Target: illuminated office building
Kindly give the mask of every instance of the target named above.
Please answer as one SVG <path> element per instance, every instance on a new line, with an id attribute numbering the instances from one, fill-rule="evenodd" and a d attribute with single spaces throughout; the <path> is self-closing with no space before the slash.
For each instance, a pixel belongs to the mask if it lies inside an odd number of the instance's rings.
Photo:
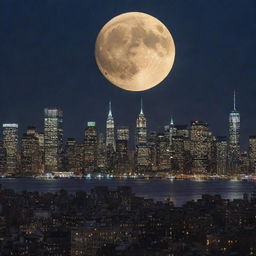
<path id="1" fill-rule="evenodd" d="M 227 138 L 222 136 L 220 136 L 216 138 L 216 158 L 217 170 L 216 170 L 218 175 L 226 175 L 227 169 L 228 151 L 228 147 Z"/>
<path id="2" fill-rule="evenodd" d="M 84 172 L 84 143 L 76 143 L 75 147 L 76 157 L 76 170 L 77 174 L 80 174 Z"/>
<path id="3" fill-rule="evenodd" d="M 248 174 L 249 172 L 250 167 L 249 156 L 248 152 L 244 151 L 242 152 L 240 152 L 240 165 L 239 169 L 241 174 Z"/>
<path id="4" fill-rule="evenodd" d="M 233 109 L 231 113 L 230 111 L 229 118 L 229 135 L 228 156 L 228 169 L 229 173 L 233 174 L 239 172 L 240 152 L 240 115 L 236 108 L 236 95 L 234 90 L 234 96 Z"/>
<path id="5" fill-rule="evenodd" d="M 13 123 L 11 124 L 3 124 L 3 148 L 5 149 L 6 153 L 6 172 L 9 174 L 13 174 L 18 172 L 18 153 L 19 155 L 18 148 L 18 124 Z"/>
<path id="6" fill-rule="evenodd" d="M 37 139 L 38 137 L 40 151 L 44 152 L 44 133 L 38 132 L 36 134 Z"/>
<path id="7" fill-rule="evenodd" d="M 249 168 L 250 172 L 255 173 L 256 173 L 256 136 L 250 136 L 249 139 L 249 152 L 248 150 L 249 158 Z"/>
<path id="8" fill-rule="evenodd" d="M 184 149 L 187 153 L 188 151 L 189 153 L 191 144 L 190 141 L 190 131 L 188 127 L 188 125 L 175 125 L 175 136 L 180 137 L 182 137 L 184 141 Z"/>
<path id="9" fill-rule="evenodd" d="M 174 126 L 174 122 L 172 117 L 170 122 L 169 129 L 169 134 L 170 146 L 172 146 L 173 138 L 176 134 L 176 127 Z"/>
<path id="10" fill-rule="evenodd" d="M 191 142 L 190 151 L 192 159 L 192 172 L 194 173 L 203 174 L 208 172 L 211 170 L 209 170 L 212 158 L 212 148 L 213 138 L 212 134 L 209 129 L 207 123 L 198 120 L 191 123 L 191 132 L 190 136 Z"/>
<path id="11" fill-rule="evenodd" d="M 43 171 L 42 170 L 42 156 L 40 151 L 39 140 L 37 134 L 36 128 L 34 127 L 28 127 L 27 131 L 23 134 L 21 148 L 21 171 L 22 175 L 29 175 L 38 174 Z"/>
<path id="12" fill-rule="evenodd" d="M 96 123 L 94 122 L 89 122 L 87 123 L 87 127 L 85 130 L 84 149 L 84 159 L 85 171 L 88 172 L 94 171 L 96 169 L 97 159 L 97 154 L 98 140 L 98 136 L 97 132 Z"/>
<path id="13" fill-rule="evenodd" d="M 184 137 L 175 135 L 172 137 L 171 154 L 171 167 L 173 171 L 177 173 L 182 172 L 182 173 L 189 170 L 186 169 L 188 169 L 186 163 L 186 152 L 184 148 Z"/>
<path id="14" fill-rule="evenodd" d="M 36 136 L 38 139 L 39 144 L 39 148 L 41 159 L 40 158 L 41 164 L 41 169 L 43 173 L 45 170 L 44 152 L 44 133 L 40 132 L 38 132 L 37 131 Z"/>
<path id="15" fill-rule="evenodd" d="M 3 175 L 6 169 L 6 151 L 4 147 L 3 146 L 3 141 L 0 141 L 0 176 L 2 173 Z"/>
<path id="16" fill-rule="evenodd" d="M 106 167 L 106 147 L 104 135 L 101 132 L 98 137 L 97 154 L 97 169 L 100 171 L 105 171 Z"/>
<path id="17" fill-rule="evenodd" d="M 73 138 L 68 138 L 65 145 L 64 150 L 64 171 L 66 171 L 70 172 L 77 173 L 77 163 L 76 148 L 76 144 L 77 144 L 75 139 Z"/>
<path id="18" fill-rule="evenodd" d="M 62 170 L 63 152 L 63 114 L 62 110 L 54 108 L 55 109 L 50 109 L 46 108 L 44 111 L 44 116 L 45 114 L 44 121 L 44 152 L 45 168 L 45 172 L 49 172 L 60 171 Z"/>
<path id="19" fill-rule="evenodd" d="M 157 133 L 154 131 L 153 131 L 149 133 L 148 137 L 148 141 L 149 155 L 150 169 L 154 171 L 157 171 L 158 163 L 157 142 Z"/>
<path id="20" fill-rule="evenodd" d="M 115 152 L 116 148 L 115 133 L 115 126 L 114 119 L 112 113 L 111 101 L 110 103 L 109 101 L 109 110 L 107 119 L 106 124 L 106 157 L 105 161 L 106 169 L 109 173 L 112 173 L 114 171 L 115 161 Z"/>
<path id="21" fill-rule="evenodd" d="M 117 140 L 125 140 L 129 142 L 129 127 L 125 126 L 121 126 L 117 128 Z"/>
<path id="22" fill-rule="evenodd" d="M 157 144 L 156 148 L 157 152 L 157 170 L 162 171 L 170 171 L 171 169 L 171 159 L 170 142 L 169 137 L 164 133 L 158 133 L 157 136 Z"/>
<path id="23" fill-rule="evenodd" d="M 136 121 L 136 129 L 135 140 L 136 146 L 140 144 L 146 144 L 147 142 L 147 121 L 144 114 L 143 109 L 143 103 L 141 99 L 141 107 L 140 112 Z"/>
<path id="24" fill-rule="evenodd" d="M 172 118 L 171 121 L 168 127 L 168 134 L 170 142 L 170 166 L 172 171 L 176 173 L 183 172 L 188 172 L 189 166 L 188 168 L 187 161 L 187 153 L 185 147 L 185 142 L 189 141 L 189 131 L 187 127 L 188 126 L 178 125 L 174 125 L 174 122 Z M 187 151 L 189 151 L 188 148 Z"/>
<path id="25" fill-rule="evenodd" d="M 115 166 L 116 172 L 121 173 L 127 172 L 130 170 L 131 164 L 130 166 L 129 155 L 129 128 L 125 126 L 122 126 L 117 128 L 117 132 L 116 149 L 116 153 Z"/>
<path id="26" fill-rule="evenodd" d="M 106 145 L 109 150 L 114 150 L 115 152 L 115 130 L 114 119 L 112 115 L 111 101 L 110 103 L 109 101 L 109 111 L 106 123 Z"/>
<path id="27" fill-rule="evenodd" d="M 136 121 L 136 132 L 135 136 L 136 140 L 136 169 L 145 171 L 149 169 L 149 149 L 147 143 L 147 121 L 144 114 L 143 109 L 143 104 L 141 99 L 141 107 L 140 112 Z"/>

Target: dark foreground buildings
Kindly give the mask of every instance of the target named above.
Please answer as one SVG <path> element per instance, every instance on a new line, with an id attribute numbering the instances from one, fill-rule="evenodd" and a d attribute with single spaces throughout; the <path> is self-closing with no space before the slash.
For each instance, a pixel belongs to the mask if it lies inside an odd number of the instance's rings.
<path id="1" fill-rule="evenodd" d="M 106 123 L 105 133 L 101 133 L 96 123 L 92 121 L 88 122 L 84 132 L 84 141 L 77 141 L 73 138 L 68 138 L 65 143 L 63 139 L 63 111 L 56 108 L 45 108 L 44 113 L 44 133 L 38 132 L 36 128 L 29 127 L 18 144 L 18 124 L 3 124 L 3 139 L 0 145 L 0 173 L 6 175 L 38 175 L 51 172 L 69 172 L 79 175 L 87 175 L 91 173 L 98 173 L 124 175 L 131 173 L 145 174 L 144 173 L 176 175 L 176 174 L 219 175 L 255 174 L 256 168 L 256 141 L 255 136 L 250 136 L 248 152 L 240 152 L 240 115 L 236 107 L 234 92 L 234 106 L 229 115 L 228 137 L 215 136 L 207 122 L 196 120 L 187 125 L 176 125 L 173 120 L 159 131 L 149 131 L 147 117 L 144 112 L 142 101 L 140 110 L 134 124 L 134 135 L 128 126 L 116 125 L 110 102 Z"/>
<path id="2" fill-rule="evenodd" d="M 2 256 L 18 255 L 33 256 L 106 256 L 125 255 L 166 256 L 187 256 L 192 255 L 205 256 L 236 255 L 251 256 L 256 255 L 256 199 L 254 194 L 250 195 L 245 194 L 244 198 L 231 201 L 222 198 L 218 195 L 204 195 L 197 201 L 191 201 L 180 207 L 175 207 L 169 199 L 164 202 L 154 202 L 153 200 L 136 197 L 129 187 L 120 187 L 115 190 L 110 190 L 106 187 L 95 187 L 89 194 L 78 190 L 75 194 L 69 194 L 63 190 L 56 193 L 23 192 L 18 194 L 11 190 L 1 190 L 0 195 L 0 252 Z"/>

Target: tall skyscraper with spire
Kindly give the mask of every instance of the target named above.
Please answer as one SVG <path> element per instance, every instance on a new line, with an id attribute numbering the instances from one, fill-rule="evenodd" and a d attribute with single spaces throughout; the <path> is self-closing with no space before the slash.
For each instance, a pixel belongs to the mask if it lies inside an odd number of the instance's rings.
<path id="1" fill-rule="evenodd" d="M 239 168 L 240 150 L 240 113 L 237 111 L 236 106 L 236 92 L 234 89 L 233 102 L 233 110 L 230 112 L 229 117 L 229 143 L 228 162 L 229 172 L 231 173 L 235 173 L 239 172 Z"/>
<path id="2" fill-rule="evenodd" d="M 172 117 L 170 122 L 169 129 L 169 134 L 170 146 L 172 146 L 173 138 L 173 137 L 175 134 L 175 129 L 176 131 L 174 124 L 173 118 Z"/>
<path id="3" fill-rule="evenodd" d="M 136 121 L 136 146 L 140 144 L 146 143 L 147 141 L 147 123 L 143 110 L 143 102 L 141 98 L 141 107 L 139 115 Z"/>
<path id="4" fill-rule="evenodd" d="M 136 140 L 135 142 L 136 146 L 136 166 L 138 170 L 147 170 L 149 165 L 149 149 L 147 143 L 147 121 L 144 114 L 143 109 L 143 102 L 141 98 L 141 107 L 140 112 L 136 121 L 136 132 L 135 136 Z"/>
<path id="5" fill-rule="evenodd" d="M 111 101 L 109 103 L 109 110 L 107 119 L 106 124 L 106 145 L 108 149 L 111 148 L 115 151 L 115 130 L 114 119 L 112 114 Z"/>

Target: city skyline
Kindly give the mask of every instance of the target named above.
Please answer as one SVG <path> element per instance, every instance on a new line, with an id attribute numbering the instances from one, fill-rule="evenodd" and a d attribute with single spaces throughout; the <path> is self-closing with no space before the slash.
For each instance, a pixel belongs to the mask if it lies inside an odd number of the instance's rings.
<path id="1" fill-rule="evenodd" d="M 139 114 L 144 114 L 146 112 L 147 123 L 150 123 L 150 119 L 154 119 L 147 110 L 147 104 L 145 107 L 144 98 L 140 97 L 140 98 L 137 104 L 137 114 L 132 118 L 134 119 L 133 123 L 127 124 L 127 122 L 121 124 L 116 117 L 118 112 L 113 105 L 112 100 L 108 101 L 108 108 L 106 107 L 104 112 L 104 120 L 97 121 L 93 118 L 84 120 L 84 126 L 80 128 L 80 134 L 76 137 L 71 135 L 71 136 L 63 132 L 63 137 L 66 141 L 69 138 L 74 138 L 79 141 L 83 140 L 83 132 L 86 127 L 87 123 L 91 121 L 95 123 L 100 132 L 105 132 L 106 126 L 107 125 L 106 121 L 110 120 L 110 124 L 115 119 L 113 127 L 115 129 L 121 126 L 128 126 L 130 130 L 129 133 L 132 138 L 136 130 L 136 119 Z M 226 130 L 223 134 L 218 134 L 214 129 L 213 131 L 214 124 L 209 123 L 207 119 L 206 120 L 198 118 L 182 123 L 177 122 L 174 118 L 175 115 L 170 115 L 168 120 L 163 123 L 157 125 L 156 129 L 152 128 L 147 124 L 147 128 L 148 132 L 153 131 L 160 131 L 164 129 L 164 126 L 171 124 L 178 125 L 185 125 L 190 126 L 191 123 L 196 120 L 207 122 L 216 137 L 220 137 L 222 136 L 229 137 L 230 132 L 229 130 L 230 120 L 230 116 L 234 112 L 241 113 L 237 109 L 237 92 L 234 88 L 233 93 L 233 101 L 232 105 L 233 107 L 230 112 L 226 114 L 226 119 L 227 125 Z M 43 114 L 46 109 L 59 109 L 64 112 L 62 108 L 56 106 L 44 108 L 43 112 L 41 116 L 41 123 L 37 126 L 32 122 L 26 125 L 24 130 L 20 130 L 20 124 L 16 122 L 2 122 L 2 124 L 18 124 L 18 135 L 21 136 L 26 129 L 30 126 L 35 126 L 38 130 L 43 132 L 44 128 L 44 118 Z M 240 131 L 240 125 L 239 127 L 239 147 L 242 151 L 248 149 L 249 143 L 248 141 L 249 137 L 256 135 L 256 130 L 254 134 L 249 134 L 246 138 L 246 142 L 241 143 L 241 137 L 246 137 Z M 136 146 L 135 136 L 132 142 L 132 146 Z M 104 123 L 104 126 L 99 126 L 99 124 Z M 66 115 L 62 114 L 64 120 Z M 65 122 L 62 125 L 64 128 Z M 64 131 L 66 130 L 62 128 Z M 240 119 L 240 113 L 239 116 Z"/>
<path id="2" fill-rule="evenodd" d="M 64 130 L 67 136 L 82 137 L 80 127 L 85 127 L 85 120 L 94 119 L 102 130 L 105 125 L 105 107 L 111 98 L 115 112 L 115 118 L 125 125 L 133 122 L 138 110 L 137 103 L 142 96 L 146 105 L 145 114 L 149 113 L 154 118 L 148 119 L 148 126 L 157 131 L 158 126 L 173 116 L 176 123 L 186 123 L 195 119 L 207 120 L 216 134 L 226 135 L 228 123 L 226 113 L 232 110 L 232 90 L 236 87 L 238 94 L 238 104 L 241 116 L 241 140 L 242 148 L 247 148 L 247 137 L 255 133 L 256 121 L 253 117 L 256 109 L 254 102 L 256 75 L 254 71 L 255 61 L 255 52 L 254 1 L 237 1 L 232 3 L 218 2 L 205 3 L 201 1 L 187 3 L 187 1 L 162 1 L 160 5 L 151 0 L 142 4 L 132 0 L 128 4 L 110 2 L 99 5 L 92 2 L 85 3 L 79 0 L 74 3 L 62 1 L 62 11 L 57 15 L 59 6 L 54 2 L 44 2 L 39 6 L 30 1 L 11 2 L 4 0 L 1 4 L 0 12 L 3 22 L 0 22 L 1 43 L 0 48 L 0 85 L 1 89 L 0 102 L 0 122 L 18 122 L 22 131 L 26 129 L 27 124 L 33 122 L 35 126 L 40 127 L 42 122 L 41 112 L 44 107 L 57 105 L 65 112 Z M 146 12 L 156 17 L 166 25 L 172 34 L 175 42 L 177 55 L 172 72 L 163 83 L 150 91 L 139 93 L 125 92 L 110 85 L 101 75 L 96 66 L 94 55 L 94 44 L 100 28 L 112 17 L 123 12 L 135 10 Z"/>
<path id="3" fill-rule="evenodd" d="M 229 114 L 228 136 L 219 136 L 214 133 L 208 123 L 203 120 L 195 120 L 185 124 L 176 124 L 172 117 L 167 124 L 161 125 L 161 129 L 154 131 L 148 128 L 148 118 L 144 113 L 144 107 L 142 97 L 140 101 L 140 106 L 135 123 L 128 126 L 120 125 L 116 120 L 112 110 L 112 105 L 109 101 L 108 112 L 106 116 L 105 131 L 101 132 L 94 120 L 87 121 L 87 125 L 84 129 L 84 140 L 78 140 L 74 137 L 64 138 L 63 123 L 64 125 L 63 110 L 56 108 L 44 108 L 44 131 L 42 132 L 30 124 L 20 140 L 18 134 L 18 123 L 3 124 L 3 141 L 0 145 L 0 172 L 9 175 L 37 175 L 45 173 L 68 172 L 77 175 L 84 175 L 90 173 L 97 173 L 121 175 L 127 173 L 148 173 L 153 172 L 168 175 L 174 174 L 197 175 L 225 175 L 254 174 L 256 170 L 256 159 L 255 154 L 256 150 L 255 135 L 249 136 L 248 141 L 249 146 L 246 151 L 242 151 L 240 145 L 240 114 L 236 104 L 236 90 L 233 94 L 233 109 Z"/>
<path id="4" fill-rule="evenodd" d="M 124 1 L 76 0 L 0 0 L 0 206 L 0 254 L 4 256 L 14 255 L 61 256 L 131 256 L 170 256 L 256 255 L 256 71 L 256 0 L 217 1 L 191 0 L 128 0 Z"/>
<path id="5" fill-rule="evenodd" d="M 164 121 L 161 125 L 155 123 L 158 116 L 150 118 L 148 118 L 149 127 L 153 127 L 148 130 L 150 131 L 157 130 L 161 129 L 164 125 L 168 125 L 172 119 L 177 124 L 190 124 L 193 120 L 188 120 L 181 123 L 176 120 L 185 119 L 181 116 L 177 116 L 170 111 L 169 119 Z M 19 127 L 22 127 L 24 131 L 29 125 L 35 126 L 41 130 L 43 130 L 43 116 L 42 114 L 40 118 L 36 118 L 41 122 L 33 122 L 28 125 L 21 121 L 19 124 Z M 243 150 L 247 150 L 248 146 L 249 146 L 248 139 L 250 136 L 254 136 L 254 134 L 245 134 L 241 132 L 241 136 L 240 141 L 242 151 Z M 91 119 L 87 119 L 82 122 L 85 129 L 87 121 L 92 120 L 97 123 L 97 127 L 102 131 L 106 130 L 105 129 L 105 125 L 104 118 L 96 120 L 92 118 Z M 215 136 L 229 136 L 228 128 L 229 124 L 229 119 L 226 114 L 225 122 L 218 122 L 222 125 L 226 124 L 226 129 L 224 129 L 223 133 L 218 134 L 214 129 Z M 109 107 L 109 104 L 111 104 L 111 112 L 115 112 L 115 120 L 119 116 L 120 120 L 124 119 L 120 113 L 113 103 L 113 99 L 104 104 Z M 76 137 L 71 135 L 71 136 L 64 132 L 64 138 L 66 139 L 75 137 L 79 140 L 83 140 L 81 129 L 76 129 Z M 135 127 L 136 119 L 133 115 L 129 115 L 131 119 L 134 119 L 134 125 L 129 124 L 127 121 L 121 124 L 116 125 L 123 125 L 130 126 L 131 130 L 130 132 L 135 133 Z M 215 127 L 217 129 L 216 124 L 208 122 L 207 119 L 194 118 L 194 120 L 202 120 L 207 121 L 211 128 Z M 144 103 L 146 115 L 149 115 L 148 108 L 151 104 L 146 104 Z M 100 111 L 102 115 L 106 116 L 106 113 L 109 113 L 109 108 L 105 107 L 106 111 Z M 63 108 L 53 105 L 48 109 L 54 109 L 54 108 L 63 110 Z M 18 123 L 7 118 L 11 122 L 5 122 L 2 117 L 2 123 Z M 233 93 L 236 92 L 236 106 L 237 104 L 237 90 L 233 89 Z M 137 111 L 138 113 L 141 105 L 137 104 Z M 141 102 L 142 97 L 137 98 L 137 102 Z M 19 137 L 23 133 L 21 129 L 19 129 Z M 234 97 L 233 101 L 230 105 L 234 107 Z M 70 117 L 65 115 L 66 119 L 69 119 Z M 243 118 L 242 116 L 242 121 L 247 121 Z M 65 130 L 65 121 L 63 125 Z M 230 112 L 234 109 L 231 107 Z M 242 125 L 242 132 L 244 129 Z M 143 103 L 145 100 L 143 97 Z M 256 133 L 256 127 L 255 129 L 255 135 Z M 90 115 L 93 116 L 92 112 Z M 211 115 L 209 115 L 210 120 Z M 136 112 L 135 115 L 136 117 Z"/>

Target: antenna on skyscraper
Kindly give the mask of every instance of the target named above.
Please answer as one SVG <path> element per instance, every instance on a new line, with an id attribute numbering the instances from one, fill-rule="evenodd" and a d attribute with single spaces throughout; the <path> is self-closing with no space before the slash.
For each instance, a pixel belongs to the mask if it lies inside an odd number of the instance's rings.
<path id="1" fill-rule="evenodd" d="M 141 96 L 141 107 L 140 114 L 143 114 L 143 101 Z"/>
<path id="2" fill-rule="evenodd" d="M 174 125 L 173 117 L 171 117 L 170 125 L 174 126 L 172 125 Z"/>
<path id="3" fill-rule="evenodd" d="M 233 97 L 234 97 L 233 101 L 234 107 L 234 111 L 236 111 L 236 90 L 234 88 L 234 93 Z"/>
<path id="4" fill-rule="evenodd" d="M 109 111 L 108 116 L 112 116 L 111 102 L 110 100 L 109 102 Z"/>

